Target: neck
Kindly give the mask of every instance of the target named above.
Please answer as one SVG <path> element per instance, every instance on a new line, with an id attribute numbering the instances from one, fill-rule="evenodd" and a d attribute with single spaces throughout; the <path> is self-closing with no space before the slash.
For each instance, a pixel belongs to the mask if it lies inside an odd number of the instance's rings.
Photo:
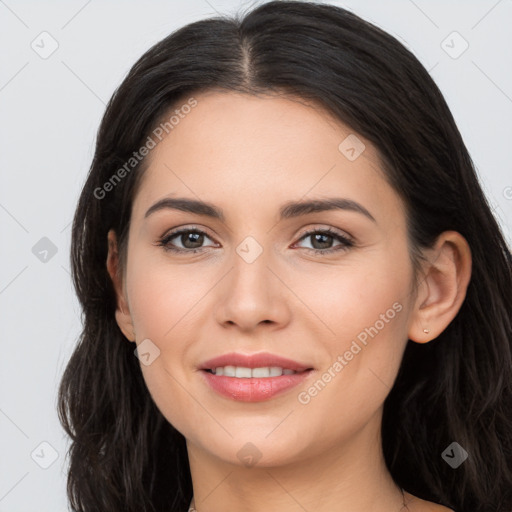
<path id="1" fill-rule="evenodd" d="M 403 495 L 401 490 L 394 482 L 385 464 L 381 446 L 380 413 L 348 440 L 341 441 L 335 446 L 326 446 L 324 450 L 307 457 L 296 456 L 293 461 L 283 464 L 270 461 L 250 467 L 220 459 L 201 447 L 186 440 L 194 492 L 193 506 L 199 512 L 222 512 L 226 510 L 243 510 L 249 512 L 267 512 L 270 504 L 281 512 L 295 512 L 299 510 L 314 510 L 318 512 L 331 512 L 335 510 L 357 512 L 399 512 L 403 505 Z"/>

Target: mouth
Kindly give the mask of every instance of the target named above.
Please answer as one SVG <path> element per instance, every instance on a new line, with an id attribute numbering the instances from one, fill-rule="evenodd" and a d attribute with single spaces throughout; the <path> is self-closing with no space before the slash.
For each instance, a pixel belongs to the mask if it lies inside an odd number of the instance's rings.
<path id="1" fill-rule="evenodd" d="M 251 354 L 235 353 L 225 354 L 206 361 L 198 367 L 205 383 L 212 390 L 223 397 L 232 400 L 247 402 L 257 402 L 269 400 L 288 391 L 302 383 L 316 372 L 312 365 L 298 362 L 279 355 L 263 352 Z"/>
<path id="2" fill-rule="evenodd" d="M 316 371 L 312 366 L 269 353 L 260 353 L 249 355 L 238 353 L 231 353 L 207 361 L 198 368 L 208 388 L 224 398 L 242 402 L 257 402 L 266 401 L 290 391 L 310 378 Z"/>
<path id="3" fill-rule="evenodd" d="M 254 378 L 263 379 L 276 377 L 280 377 L 284 375 L 295 375 L 313 370 L 313 368 L 308 368 L 304 370 L 298 371 L 288 368 L 274 366 L 260 367 L 253 368 L 240 366 L 227 365 L 202 370 L 213 375 L 244 379 Z"/>
<path id="4" fill-rule="evenodd" d="M 219 356 L 209 360 L 200 365 L 198 369 L 209 371 L 216 375 L 222 375 L 239 378 L 253 378 L 251 377 L 264 378 L 275 377 L 283 375 L 290 375 L 301 372 L 314 369 L 312 365 L 295 361 L 279 355 L 265 352 L 251 354 L 235 353 L 230 353 Z"/>

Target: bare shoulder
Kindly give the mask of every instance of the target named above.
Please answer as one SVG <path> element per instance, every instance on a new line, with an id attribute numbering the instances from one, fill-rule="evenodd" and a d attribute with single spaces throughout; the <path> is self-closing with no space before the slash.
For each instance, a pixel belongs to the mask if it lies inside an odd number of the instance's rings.
<path id="1" fill-rule="evenodd" d="M 456 512 L 451 509 L 444 506 L 429 501 L 423 500 L 408 493 L 406 493 L 406 502 L 409 512 Z"/>

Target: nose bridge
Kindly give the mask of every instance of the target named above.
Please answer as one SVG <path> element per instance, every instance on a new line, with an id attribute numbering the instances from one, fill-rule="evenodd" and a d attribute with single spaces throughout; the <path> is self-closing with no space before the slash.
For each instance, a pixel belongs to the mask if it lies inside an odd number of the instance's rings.
<path id="1" fill-rule="evenodd" d="M 270 261 L 271 252 L 268 246 L 268 240 L 262 241 L 260 235 L 261 244 L 253 235 L 248 235 L 235 247 L 232 259 L 233 268 L 231 274 L 231 294 L 243 294 L 238 298 L 251 303 L 251 296 L 259 296 L 258 300 L 262 299 L 261 295 L 265 295 L 269 301 L 269 294 L 272 287 L 269 281 L 272 275 L 268 268 Z"/>
<path id="2" fill-rule="evenodd" d="M 221 290 L 216 309 L 219 322 L 223 323 L 228 322 L 237 324 L 241 327 L 248 328 L 253 327 L 262 322 L 272 321 L 278 323 L 284 322 L 287 308 L 283 295 L 283 286 L 269 268 L 277 266 L 272 264 L 272 251 L 267 245 L 269 241 L 268 237 L 263 241 L 258 241 L 255 236 L 248 235 L 235 247 L 230 262 L 231 269 Z"/>
<path id="3" fill-rule="evenodd" d="M 263 254 L 267 255 L 269 251 L 268 244 L 268 236 L 263 241 L 261 235 L 258 236 L 259 242 L 253 235 L 248 235 L 236 246 L 235 251 L 239 258 L 244 261 L 247 265 L 251 265 L 258 260 L 266 260 L 266 256 L 260 258 Z M 263 244 L 267 245 L 264 250 Z"/>

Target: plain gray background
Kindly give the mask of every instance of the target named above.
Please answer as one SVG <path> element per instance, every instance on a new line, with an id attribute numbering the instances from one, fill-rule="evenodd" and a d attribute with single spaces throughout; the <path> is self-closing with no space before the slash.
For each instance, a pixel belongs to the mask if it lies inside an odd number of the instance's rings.
<path id="1" fill-rule="evenodd" d="M 2 258 L 0 268 L 1 354 L 0 365 L 0 512 L 67 511 L 65 491 L 67 440 L 55 414 L 57 385 L 80 331 L 80 312 L 69 275 L 70 225 L 79 193 L 92 159 L 95 137 L 105 105 L 132 65 L 145 50 L 181 25 L 220 13 L 231 13 L 263 2 L 226 0 L 151 1 L 147 2 L 82 0 L 41 2 L 0 0 L 0 173 L 0 215 Z M 512 198 L 511 147 L 512 139 L 511 0 L 435 1 L 417 0 L 324 2 L 345 7 L 394 35 L 412 51 L 431 74 L 447 100 L 478 171 L 484 190 L 510 243 L 511 238 Z"/>

